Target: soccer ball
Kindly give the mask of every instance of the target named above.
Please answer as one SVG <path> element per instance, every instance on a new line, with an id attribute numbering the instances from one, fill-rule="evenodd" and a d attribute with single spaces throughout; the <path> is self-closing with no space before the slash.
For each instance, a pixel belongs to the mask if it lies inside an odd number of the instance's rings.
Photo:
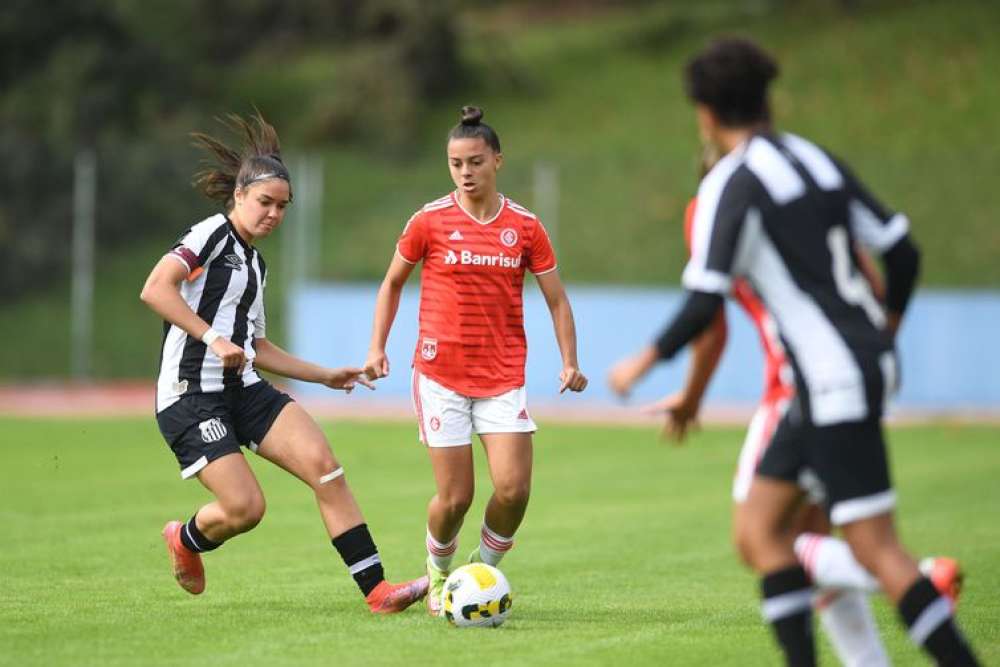
<path id="1" fill-rule="evenodd" d="M 511 588 L 506 578 L 497 568 L 483 563 L 472 563 L 460 567 L 451 573 L 444 584 L 443 597 L 444 614 L 450 623 L 457 627 L 496 627 L 502 624 L 509 615 L 512 604 Z"/>

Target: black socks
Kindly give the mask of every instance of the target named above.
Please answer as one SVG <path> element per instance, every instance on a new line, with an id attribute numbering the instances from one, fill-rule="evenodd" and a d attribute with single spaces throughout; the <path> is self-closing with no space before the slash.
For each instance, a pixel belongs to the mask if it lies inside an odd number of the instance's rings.
<path id="1" fill-rule="evenodd" d="M 377 549 L 366 524 L 363 523 L 348 530 L 342 534 L 332 539 L 332 543 L 344 561 L 363 595 L 367 596 L 385 577 Z"/>
<path id="2" fill-rule="evenodd" d="M 217 543 L 213 542 L 203 535 L 196 525 L 195 514 L 182 527 L 180 531 L 180 539 L 183 545 L 189 550 L 193 552 L 199 553 L 211 551 L 218 548 L 223 543 Z"/>
<path id="3" fill-rule="evenodd" d="M 767 574 L 762 580 L 762 591 L 763 595 L 762 612 L 765 620 L 771 624 L 785 655 L 787 664 L 796 667 L 802 666 L 813 667 L 816 661 L 812 624 L 812 603 L 813 589 L 806 573 L 800 564 Z"/>
<path id="4" fill-rule="evenodd" d="M 954 666 L 975 666 L 979 664 L 962 635 L 953 623 L 951 604 L 946 598 L 942 597 L 928 579 L 921 577 L 904 595 L 899 604 L 899 610 L 907 627 L 911 640 L 922 647 L 935 658 L 939 665 Z"/>

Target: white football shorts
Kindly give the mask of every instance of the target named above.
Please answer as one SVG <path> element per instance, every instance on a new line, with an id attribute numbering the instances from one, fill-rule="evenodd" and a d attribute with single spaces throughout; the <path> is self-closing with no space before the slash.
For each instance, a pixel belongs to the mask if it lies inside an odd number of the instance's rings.
<path id="1" fill-rule="evenodd" d="M 443 386 L 414 369 L 412 385 L 412 400 L 418 423 L 420 441 L 430 447 L 447 447 L 471 445 L 473 434 L 508 433 L 534 433 L 537 429 L 526 408 L 526 392 L 523 386 L 493 397 L 485 398 L 472 398 L 458 393 Z"/>
<path id="2" fill-rule="evenodd" d="M 750 486 L 759 464 L 773 437 L 778 424 L 788 409 L 789 399 L 763 401 L 753 415 L 739 456 L 737 467 L 733 482 L 732 496 L 735 503 L 743 503 L 747 498 Z M 807 495 L 809 502 L 813 504 L 822 504 L 825 499 L 825 491 L 822 484 L 809 469 L 805 469 L 799 479 L 799 484 Z"/>

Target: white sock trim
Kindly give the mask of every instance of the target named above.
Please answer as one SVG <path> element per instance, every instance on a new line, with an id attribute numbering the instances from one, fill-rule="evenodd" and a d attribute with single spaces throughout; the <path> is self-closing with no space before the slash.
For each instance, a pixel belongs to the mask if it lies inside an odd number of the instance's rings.
<path id="1" fill-rule="evenodd" d="M 811 610 L 813 593 L 811 587 L 765 599 L 762 604 L 761 609 L 764 619 L 770 623 L 806 610 Z"/>
<path id="2" fill-rule="evenodd" d="M 455 553 L 457 549 L 458 539 L 457 535 L 448 542 L 444 543 L 437 541 L 428 528 L 426 535 L 426 545 L 430 554 L 437 556 L 449 556 Z"/>
<path id="3" fill-rule="evenodd" d="M 381 562 L 378 553 L 374 554 L 374 555 L 357 562 L 349 566 L 349 571 L 352 576 L 357 573 Z"/>
<path id="4" fill-rule="evenodd" d="M 344 475 L 344 471 L 343 467 L 338 467 L 338 468 L 327 474 L 320 477 L 319 482 L 320 484 L 324 484 L 334 480 Z"/>
<path id="5" fill-rule="evenodd" d="M 938 597 L 935 601 L 928 605 L 916 620 L 908 632 L 912 641 L 921 647 L 927 639 L 940 625 L 948 620 L 952 615 L 950 602 L 945 597 Z"/>

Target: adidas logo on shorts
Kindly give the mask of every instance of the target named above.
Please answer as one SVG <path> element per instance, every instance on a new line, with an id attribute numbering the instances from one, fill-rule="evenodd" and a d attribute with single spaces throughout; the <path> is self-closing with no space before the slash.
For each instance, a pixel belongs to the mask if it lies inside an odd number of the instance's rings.
<path id="1" fill-rule="evenodd" d="M 227 430 L 224 424 L 218 418 L 214 418 L 202 422 L 198 425 L 201 432 L 202 440 L 207 443 L 211 443 L 220 440 L 227 435 Z"/>

